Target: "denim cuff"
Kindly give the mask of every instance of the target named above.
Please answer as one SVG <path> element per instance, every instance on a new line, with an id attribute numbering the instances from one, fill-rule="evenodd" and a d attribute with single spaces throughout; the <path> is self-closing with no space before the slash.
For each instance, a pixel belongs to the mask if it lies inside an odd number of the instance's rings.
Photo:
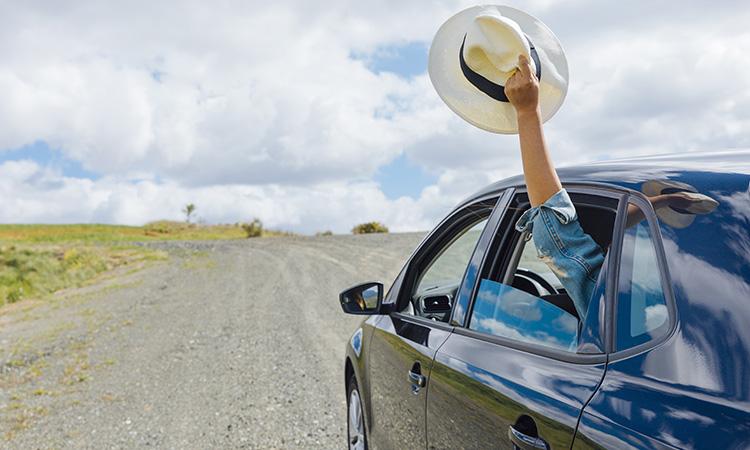
<path id="1" fill-rule="evenodd" d="M 552 211 L 554 215 L 562 224 L 566 224 L 577 219 L 576 210 L 566 190 L 562 189 L 556 193 L 545 201 L 542 205 L 532 208 L 523 213 L 516 223 L 515 227 L 518 232 L 531 232 L 533 227 L 533 222 L 535 218 L 539 213 L 542 208 Z"/>

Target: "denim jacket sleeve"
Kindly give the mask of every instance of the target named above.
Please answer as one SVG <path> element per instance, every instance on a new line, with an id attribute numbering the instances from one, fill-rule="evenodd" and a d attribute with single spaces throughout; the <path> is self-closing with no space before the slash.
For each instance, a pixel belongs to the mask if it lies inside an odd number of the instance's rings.
<path id="1" fill-rule="evenodd" d="M 538 257 L 546 264 L 558 278 L 572 300 L 581 320 L 584 318 L 604 260 L 604 252 L 592 238 L 584 232 L 578 221 L 576 210 L 567 193 L 563 188 L 541 205 L 530 209 L 521 216 L 516 224 L 516 229 L 521 232 L 528 231 L 532 234 Z"/>

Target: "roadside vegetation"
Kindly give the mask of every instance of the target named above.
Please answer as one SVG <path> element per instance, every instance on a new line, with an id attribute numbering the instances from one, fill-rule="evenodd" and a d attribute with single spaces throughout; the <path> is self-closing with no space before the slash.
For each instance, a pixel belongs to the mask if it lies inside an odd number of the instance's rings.
<path id="1" fill-rule="evenodd" d="M 166 258 L 166 253 L 134 244 L 140 242 L 168 240 L 206 240 L 239 239 L 250 237 L 270 237 L 291 235 L 288 233 L 265 229 L 258 219 L 246 224 L 206 225 L 174 221 L 156 221 L 140 227 L 109 225 L 0 225 L 0 306 L 29 298 L 40 298 L 62 289 L 81 286 L 93 282 L 99 275 L 123 266 L 140 267 L 148 262 Z M 190 208 L 190 216 L 196 208 Z"/>
<path id="2" fill-rule="evenodd" d="M 261 237 L 264 231 L 262 223 L 259 219 L 255 219 L 249 223 L 242 224 L 242 228 L 248 238 Z"/>
<path id="3" fill-rule="evenodd" d="M 26 298 L 38 298 L 62 289 L 84 285 L 101 273 L 126 265 L 130 265 L 164 258 L 161 253 L 147 249 L 103 246 L 90 246 L 74 247 L 62 245 L 0 245 L 0 306 L 9 303 L 14 303 Z"/>
<path id="4" fill-rule="evenodd" d="M 0 225 L 0 244 L 31 243 L 70 243 L 87 244 L 115 243 L 124 244 L 136 242 L 168 240 L 205 240 L 240 239 L 248 237 L 242 223 L 213 225 L 204 225 L 173 221 L 155 221 L 142 226 L 94 225 Z M 260 236 L 267 237 L 288 236 L 294 233 L 266 229 L 260 224 L 262 232 Z"/>
<path id="5" fill-rule="evenodd" d="M 389 231 L 387 227 L 383 224 L 375 221 L 359 224 L 352 228 L 352 234 L 359 234 L 382 233 L 388 233 Z"/>

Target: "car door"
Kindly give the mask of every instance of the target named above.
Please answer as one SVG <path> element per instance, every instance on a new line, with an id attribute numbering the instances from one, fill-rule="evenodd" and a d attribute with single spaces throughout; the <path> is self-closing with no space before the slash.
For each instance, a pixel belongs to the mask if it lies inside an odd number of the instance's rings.
<path id="1" fill-rule="evenodd" d="M 631 195 L 629 209 L 642 210 L 640 222 L 631 221 L 622 234 L 617 294 L 611 299 L 608 368 L 601 387 L 587 405 L 579 423 L 573 449 L 615 448 L 619 449 L 750 449 L 750 378 L 747 371 L 750 310 L 746 306 L 750 291 L 750 266 L 744 260 L 748 250 L 737 247 L 738 235 L 722 231 L 733 228 L 726 221 L 741 220 L 743 240 L 750 243 L 746 225 L 750 206 L 746 179 L 736 184 L 741 202 L 736 205 L 722 205 L 709 215 L 693 217 L 683 214 L 681 223 L 661 221 L 664 210 L 654 210 L 643 196 Z M 705 177 L 706 182 L 711 184 L 711 193 L 718 198 L 731 198 L 730 193 L 719 194 L 712 177 Z"/>
<path id="2" fill-rule="evenodd" d="M 456 327 L 437 352 L 430 375 L 426 412 L 428 449 L 477 448 L 569 449 L 573 441 L 579 416 L 585 404 L 595 392 L 605 373 L 606 363 L 600 319 L 605 303 L 608 257 L 605 261 L 586 316 L 579 318 L 564 290 L 554 275 L 538 257 L 532 241 L 514 229 L 515 220 L 529 207 L 526 195 L 519 192 L 512 200 L 483 261 L 473 260 L 471 264 L 480 266 L 474 288 L 457 299 L 458 306 L 450 322 Z M 622 201 L 622 194 L 588 188 L 571 188 L 570 192 L 587 233 L 611 240 L 615 214 Z"/>
<path id="3" fill-rule="evenodd" d="M 373 449 L 416 449 L 425 447 L 425 393 L 434 354 L 452 331 L 448 322 L 456 293 L 464 278 L 467 266 L 491 218 L 491 214 L 497 202 L 497 196 L 475 202 L 457 211 L 446 219 L 420 246 L 408 264 L 394 300 L 393 313 L 381 317 L 375 326 L 369 349 L 370 410 L 369 443 Z"/>
<path id="4" fill-rule="evenodd" d="M 607 373 L 600 388 L 587 405 L 582 415 L 573 448 L 578 449 L 612 448 L 623 449 L 712 448 L 734 448 L 727 442 L 735 432 L 742 433 L 740 427 L 726 428 L 726 433 L 713 434 L 705 445 L 698 445 L 694 440 L 706 426 L 725 421 L 731 425 L 732 412 L 718 410 L 713 402 L 696 399 L 687 383 L 671 380 L 680 364 L 692 364 L 680 350 L 686 346 L 677 339 L 667 340 L 677 323 L 673 295 L 663 256 L 658 229 L 646 199 L 629 197 L 629 210 L 639 211 L 640 221 L 632 221 L 628 228 L 623 230 L 619 254 L 617 295 L 613 296 L 609 316 L 609 353 Z M 717 421 L 709 417 L 717 412 L 721 419 Z"/>

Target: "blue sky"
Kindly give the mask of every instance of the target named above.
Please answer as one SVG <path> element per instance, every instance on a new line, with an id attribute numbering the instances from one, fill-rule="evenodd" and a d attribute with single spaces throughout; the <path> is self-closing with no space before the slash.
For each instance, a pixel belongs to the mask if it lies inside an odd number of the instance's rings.
<path id="1" fill-rule="evenodd" d="M 363 60 L 370 69 L 375 73 L 388 72 L 394 73 L 406 78 L 411 77 L 425 73 L 427 69 L 427 61 L 429 48 L 427 43 L 423 42 L 409 42 L 398 45 L 392 45 L 381 47 L 376 50 L 369 55 L 363 55 L 355 53 L 351 54 L 353 58 Z"/>
<path id="2" fill-rule="evenodd" d="M 37 141 L 33 143 L 19 148 L 7 150 L 0 152 L 0 164 L 8 161 L 29 160 L 33 161 L 43 167 L 49 168 L 60 172 L 63 176 L 68 177 L 96 180 L 100 178 L 98 174 L 84 169 L 81 163 L 72 159 L 67 158 L 59 149 L 54 149 L 43 141 Z"/>
<path id="3" fill-rule="evenodd" d="M 436 182 L 437 176 L 429 173 L 403 153 L 387 165 L 380 167 L 377 172 L 375 178 L 384 194 L 390 199 L 396 199 L 403 196 L 407 196 L 417 199 L 424 188 Z M 352 56 L 362 59 L 373 72 L 378 73 L 387 72 L 394 73 L 404 78 L 409 78 L 426 73 L 429 47 L 423 42 L 411 42 L 400 45 L 392 45 L 378 49 L 370 57 Z"/>

